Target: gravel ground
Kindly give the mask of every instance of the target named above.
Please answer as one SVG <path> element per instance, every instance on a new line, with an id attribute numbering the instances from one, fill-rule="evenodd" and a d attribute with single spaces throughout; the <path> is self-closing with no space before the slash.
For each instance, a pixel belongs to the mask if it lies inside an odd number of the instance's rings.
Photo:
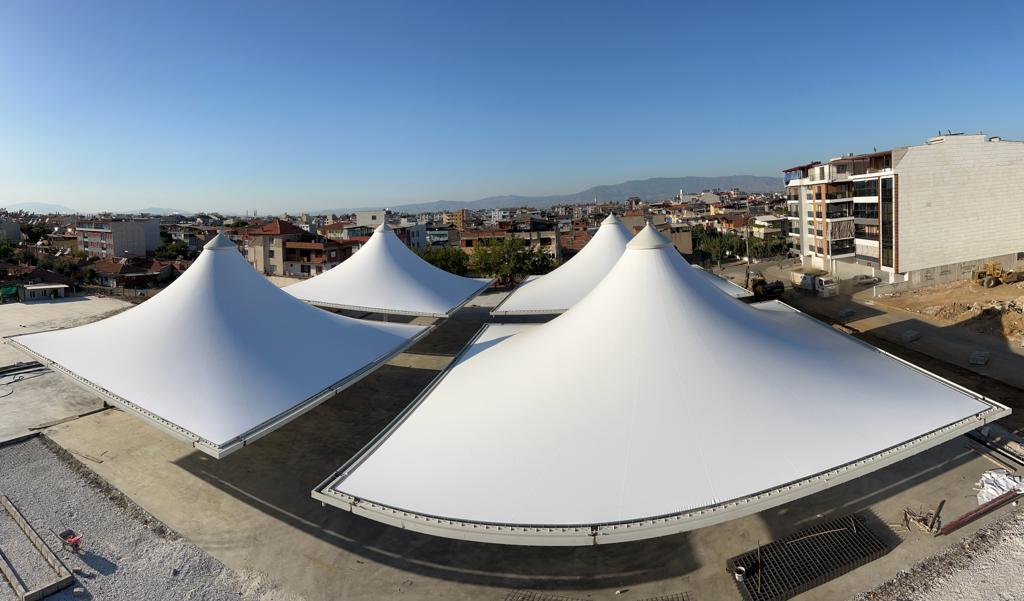
<path id="1" fill-rule="evenodd" d="M 56 579 L 56 573 L 49 565 L 10 515 L 4 510 L 0 508 L 0 548 L 13 568 L 25 589 L 32 590 L 49 583 Z"/>
<path id="2" fill-rule="evenodd" d="M 53 443 L 40 436 L 20 443 L 0 447 L 0 493 L 9 496 L 53 550 L 76 575 L 77 582 L 73 586 L 47 599 L 156 600 L 191 600 L 294 601 L 296 597 L 284 594 L 262 574 L 237 574 L 197 547 L 170 530 Z M 84 551 L 78 555 L 63 551 L 50 532 L 50 528 L 57 532 L 70 527 L 83 534 Z M 13 590 L 4 583 L 0 585 L 0 601 L 15 600 Z M 74 596 L 71 591 L 76 586 L 85 588 L 85 595 Z"/>
<path id="3" fill-rule="evenodd" d="M 1024 514 L 1018 510 L 1003 519 L 984 528 L 953 545 L 944 552 L 922 562 L 876 589 L 858 596 L 855 601 L 995 601 L 1024 600 L 1024 578 L 1021 574 L 1021 568 L 1024 564 Z"/>

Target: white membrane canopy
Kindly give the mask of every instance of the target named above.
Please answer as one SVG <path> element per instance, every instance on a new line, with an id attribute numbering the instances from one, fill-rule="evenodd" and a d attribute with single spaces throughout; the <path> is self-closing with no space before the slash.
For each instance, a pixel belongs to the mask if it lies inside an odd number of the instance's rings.
<path id="1" fill-rule="evenodd" d="M 748 298 L 753 296 L 753 292 L 723 277 L 703 269 L 699 266 L 695 265 L 693 267 L 710 283 L 726 294 L 734 298 Z"/>
<path id="2" fill-rule="evenodd" d="M 519 544 L 579 545 L 643 539 L 697 528 L 759 511 L 848 480 L 925 449 L 1009 413 L 1007 408 L 924 372 L 776 302 L 750 306 L 722 294 L 691 268 L 664 237 L 649 227 L 636 236 L 606 278 L 570 310 L 544 325 L 489 326 L 386 431 L 313 492 L 317 499 L 393 525 L 448 537 Z"/>
<path id="3" fill-rule="evenodd" d="M 332 308 L 367 311 L 380 313 L 447 317 L 486 288 L 491 280 L 462 277 L 445 271 L 423 260 L 407 247 L 386 224 L 381 224 L 369 239 L 353 256 L 326 272 L 313 278 L 285 287 L 286 292 L 313 305 Z"/>
<path id="4" fill-rule="evenodd" d="M 410 344 L 428 329 L 422 326 L 381 323 L 352 319 L 320 310 L 288 296 L 252 269 L 230 240 L 220 234 L 207 244 L 199 258 L 172 284 L 145 303 L 110 318 L 76 328 L 16 336 L 8 340 L 96 393 L 193 443 L 197 448 L 219 458 L 294 418 L 371 371 Z"/>
<path id="5" fill-rule="evenodd" d="M 604 220 L 593 237 L 578 254 L 552 272 L 542 276 L 526 280 L 492 311 L 492 315 L 560 314 L 582 299 L 603 278 L 619 259 L 631 237 L 629 231 L 613 213 Z"/>

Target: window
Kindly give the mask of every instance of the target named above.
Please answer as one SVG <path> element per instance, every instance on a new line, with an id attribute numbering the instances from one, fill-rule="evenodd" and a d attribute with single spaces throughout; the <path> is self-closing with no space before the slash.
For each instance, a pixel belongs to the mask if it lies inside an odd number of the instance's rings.
<path id="1" fill-rule="evenodd" d="M 878 225 L 871 225 L 855 224 L 855 238 L 879 241 L 879 233 L 880 229 Z"/>
<path id="2" fill-rule="evenodd" d="M 271 249 L 269 250 L 268 251 L 268 258 L 275 258 L 275 250 Z"/>
<path id="3" fill-rule="evenodd" d="M 878 181 L 873 179 L 871 180 L 859 181 L 853 182 L 853 197 L 873 197 L 878 196 Z"/>
<path id="4" fill-rule="evenodd" d="M 880 231 L 881 265 L 885 267 L 894 267 L 894 187 L 892 178 L 885 178 L 880 181 L 880 214 L 881 224 Z"/>

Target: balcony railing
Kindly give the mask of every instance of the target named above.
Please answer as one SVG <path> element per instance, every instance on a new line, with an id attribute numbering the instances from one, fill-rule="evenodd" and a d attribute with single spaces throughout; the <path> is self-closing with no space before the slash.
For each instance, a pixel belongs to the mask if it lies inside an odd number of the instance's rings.
<path id="1" fill-rule="evenodd" d="M 842 243 L 835 243 L 830 245 L 830 255 L 850 254 L 855 252 L 855 245 L 851 243 L 850 244 Z"/>

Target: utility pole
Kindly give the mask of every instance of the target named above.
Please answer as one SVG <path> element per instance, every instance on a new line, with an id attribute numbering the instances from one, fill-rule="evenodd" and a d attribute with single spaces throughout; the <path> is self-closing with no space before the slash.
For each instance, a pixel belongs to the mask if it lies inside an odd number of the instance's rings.
<path id="1" fill-rule="evenodd" d="M 750 237 L 752 228 L 748 225 L 745 229 L 746 260 L 745 288 L 749 290 L 750 282 L 750 263 L 751 265 Z"/>

